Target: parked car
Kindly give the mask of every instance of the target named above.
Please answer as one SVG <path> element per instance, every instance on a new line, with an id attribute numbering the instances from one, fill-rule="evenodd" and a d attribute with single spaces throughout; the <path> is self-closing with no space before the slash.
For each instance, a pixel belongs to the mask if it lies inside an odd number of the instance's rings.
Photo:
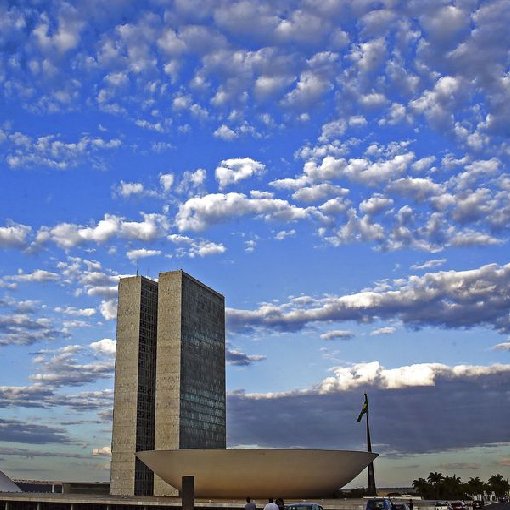
<path id="1" fill-rule="evenodd" d="M 392 503 L 390 499 L 388 498 L 373 498 L 368 500 L 366 506 L 366 510 L 392 510 Z"/>
<path id="2" fill-rule="evenodd" d="M 445 501 L 436 501 L 435 506 L 435 510 L 452 510 L 452 506 L 449 502 Z"/>
<path id="3" fill-rule="evenodd" d="M 466 504 L 462 501 L 454 501 L 450 503 L 453 510 L 465 510 L 467 509 Z"/>
<path id="4" fill-rule="evenodd" d="M 407 503 L 399 502 L 392 502 L 392 510 L 410 510 L 409 507 Z"/>
<path id="5" fill-rule="evenodd" d="M 320 504 L 309 502 L 298 502 L 300 503 L 296 503 L 286 504 L 284 506 L 285 510 L 323 510 L 323 508 Z"/>

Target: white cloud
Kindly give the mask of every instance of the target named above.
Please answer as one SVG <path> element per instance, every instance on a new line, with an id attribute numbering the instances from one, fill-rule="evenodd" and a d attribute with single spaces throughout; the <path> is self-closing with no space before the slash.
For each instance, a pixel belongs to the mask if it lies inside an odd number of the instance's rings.
<path id="1" fill-rule="evenodd" d="M 194 171 L 186 171 L 182 174 L 182 178 L 180 182 L 175 189 L 177 193 L 184 193 L 188 192 L 191 194 L 195 195 L 197 191 L 201 190 L 205 182 L 206 178 L 206 170 L 200 168 Z"/>
<path id="2" fill-rule="evenodd" d="M 124 198 L 128 198 L 133 195 L 139 195 L 144 193 L 145 189 L 143 183 L 126 183 L 122 181 L 118 188 L 118 193 Z"/>
<path id="3" fill-rule="evenodd" d="M 226 247 L 220 243 L 215 243 L 208 241 L 200 242 L 197 251 L 198 255 L 202 257 L 209 255 L 216 254 L 220 254 L 225 253 Z M 196 253 L 192 251 L 191 253 Z"/>
<path id="4" fill-rule="evenodd" d="M 253 239 L 251 239 L 246 241 L 245 242 L 245 252 L 248 253 L 253 253 L 255 250 L 257 243 L 257 241 Z"/>
<path id="5" fill-rule="evenodd" d="M 238 137 L 238 135 L 234 130 L 230 129 L 227 125 L 223 124 L 221 126 L 216 129 L 213 133 L 213 136 L 224 140 L 230 141 Z"/>
<path id="6" fill-rule="evenodd" d="M 280 231 L 275 234 L 274 239 L 278 240 L 282 240 L 286 239 L 290 237 L 294 237 L 296 233 L 295 229 L 291 229 L 290 231 L 286 231 L 284 230 Z"/>
<path id="7" fill-rule="evenodd" d="M 116 296 L 117 294 L 117 286 L 93 286 L 87 289 L 87 294 L 90 296 L 102 296 L 107 297 Z M 102 310 L 101 313 L 103 313 Z"/>
<path id="8" fill-rule="evenodd" d="M 301 188 L 292 194 L 292 198 L 296 200 L 308 203 L 322 200 L 330 196 L 343 196 L 349 193 L 349 190 L 332 184 L 323 183 Z"/>
<path id="9" fill-rule="evenodd" d="M 111 447 L 109 446 L 105 446 L 101 448 L 94 448 L 93 451 L 93 456 L 111 456 Z"/>
<path id="10" fill-rule="evenodd" d="M 42 166 L 60 170 L 64 170 L 75 167 L 85 161 L 91 161 L 94 166 L 101 167 L 102 163 L 96 157 L 100 152 L 116 149 L 122 145 L 121 139 L 115 138 L 108 140 L 98 137 L 91 137 L 85 134 L 78 140 L 74 142 L 64 142 L 59 135 L 50 135 L 33 138 L 17 131 L 7 135 L 8 146 L 5 150 L 7 164 L 12 168 L 22 168 Z"/>
<path id="11" fill-rule="evenodd" d="M 347 122 L 343 119 L 339 119 L 328 123 L 322 126 L 322 133 L 319 139 L 320 142 L 325 143 L 332 139 L 342 137 L 346 131 L 347 127 Z"/>
<path id="12" fill-rule="evenodd" d="M 295 78 L 292 76 L 274 76 L 260 76 L 256 79 L 255 84 L 255 94 L 260 98 L 268 98 L 276 95 L 281 93 L 285 89 L 292 84 Z"/>
<path id="13" fill-rule="evenodd" d="M 71 248 L 83 243 L 92 241 L 102 243 L 116 236 L 121 238 L 142 240 L 147 241 L 152 240 L 163 235 L 168 227 L 167 221 L 165 216 L 153 213 L 147 214 L 142 212 L 143 222 L 126 221 L 124 218 L 106 213 L 104 219 L 98 221 L 97 225 L 89 226 L 82 226 L 74 224 L 64 223 L 59 224 L 53 227 L 41 227 L 37 234 L 37 238 L 39 243 L 50 241 L 63 248 Z"/>
<path id="14" fill-rule="evenodd" d="M 325 94 L 333 89 L 333 85 L 331 84 L 330 80 L 310 70 L 306 70 L 301 73 L 300 78 L 293 90 L 287 93 L 283 101 L 284 104 L 301 109 L 305 109 L 317 102 L 320 101 Z"/>
<path id="15" fill-rule="evenodd" d="M 186 247 L 179 247 L 177 251 L 177 256 L 182 256 L 186 255 L 193 259 L 196 256 L 204 257 L 210 255 L 226 253 L 227 249 L 223 244 L 210 241 L 204 239 L 196 240 L 189 237 L 178 234 L 171 234 L 167 238 L 174 243 L 179 245 L 183 245 Z"/>
<path id="16" fill-rule="evenodd" d="M 227 346 L 226 355 L 226 360 L 228 364 L 235 366 L 249 366 L 257 362 L 267 359 L 266 355 L 249 355 L 242 352 L 236 349 L 232 349 Z"/>
<path id="17" fill-rule="evenodd" d="M 264 305 L 255 310 L 228 310 L 228 323 L 231 331 L 252 332 L 260 328 L 288 331 L 296 331 L 314 323 L 355 320 L 361 322 L 386 319 L 399 319 L 403 325 L 413 328 L 422 327 L 467 328 L 485 326 L 502 333 L 510 333 L 510 320 L 506 311 L 510 305 L 510 299 L 506 290 L 510 284 L 510 264 L 504 265 L 491 264 L 467 271 L 444 271 L 417 276 L 413 275 L 397 281 L 390 288 L 382 290 L 366 290 L 353 294 L 338 296 L 328 296 L 321 299 L 310 299 L 306 306 L 298 306 L 293 302 L 278 305 Z"/>
<path id="18" fill-rule="evenodd" d="M 333 330 L 320 335 L 321 338 L 325 340 L 334 340 L 338 339 L 345 340 L 349 340 L 353 338 L 354 337 L 354 333 L 350 331 L 346 330 Z"/>
<path id="19" fill-rule="evenodd" d="M 367 73 L 374 71 L 375 69 L 383 64 L 386 56 L 386 43 L 384 37 L 381 37 L 365 43 L 353 44 L 351 51 L 351 58 L 356 64 L 360 72 Z"/>
<path id="20" fill-rule="evenodd" d="M 414 163 L 413 163 L 411 167 L 414 172 L 420 173 L 430 168 L 436 159 L 436 157 L 434 156 L 428 156 L 430 157 L 425 157 L 418 160 Z"/>
<path id="21" fill-rule="evenodd" d="M 0 227 L 0 247 L 22 247 L 26 245 L 26 240 L 32 229 L 28 226 L 19 224 L 13 222 L 6 227 Z"/>
<path id="22" fill-rule="evenodd" d="M 396 329 L 395 327 L 382 327 L 372 331 L 370 334 L 374 336 L 383 335 L 389 335 L 395 333 Z"/>
<path id="23" fill-rule="evenodd" d="M 16 275 L 11 275 L 3 277 L 6 280 L 20 282 L 38 282 L 57 281 L 60 277 L 57 273 L 53 273 L 45 270 L 38 269 L 30 273 L 26 273 L 20 269 Z"/>
<path id="24" fill-rule="evenodd" d="M 376 360 L 375 362 L 354 364 L 352 367 L 340 367 L 333 370 L 335 375 L 324 380 L 321 384 L 318 393 L 325 394 L 335 391 L 345 391 L 360 387 L 373 386 L 392 389 L 421 386 L 434 386 L 437 372 L 448 371 L 449 367 L 445 365 L 437 363 L 425 363 L 391 369 L 386 369 L 379 364 Z"/>
<path id="25" fill-rule="evenodd" d="M 223 223 L 242 216 L 251 215 L 268 220 L 290 221 L 307 218 L 309 214 L 308 210 L 297 207 L 282 199 L 259 199 L 249 198 L 240 193 L 231 192 L 226 194 L 219 193 L 206 195 L 202 197 L 190 199 L 180 206 L 175 221 L 179 231 L 201 231 L 215 224 Z"/>
<path id="26" fill-rule="evenodd" d="M 220 189 L 230 185 L 235 184 L 241 181 L 264 173 L 265 169 L 265 165 L 250 158 L 230 158 L 232 159 L 222 160 L 220 165 L 216 169 L 215 175 L 219 183 Z"/>
<path id="27" fill-rule="evenodd" d="M 126 255 L 129 260 L 134 261 L 132 260 L 137 260 L 141 258 L 151 257 L 154 256 L 161 255 L 161 250 L 150 250 L 143 248 L 141 249 L 140 249 L 128 251 Z"/>
<path id="28" fill-rule="evenodd" d="M 99 354 L 114 356 L 116 353 L 116 341 L 109 339 L 105 338 L 105 339 L 90 343 L 89 345 L 93 350 Z"/>
<path id="29" fill-rule="evenodd" d="M 96 309 L 92 308 L 84 308 L 82 309 L 68 306 L 64 308 L 60 307 L 56 307 L 55 306 L 54 311 L 67 315 L 72 315 L 89 317 L 95 314 L 96 313 Z"/>
<path id="30" fill-rule="evenodd" d="M 410 269 L 426 269 L 443 265 L 446 261 L 446 259 L 432 259 L 434 260 L 429 260 L 425 262 L 422 264 L 413 264 Z"/>
<path id="31" fill-rule="evenodd" d="M 434 182 L 429 178 L 422 178 L 404 177 L 391 182 L 386 189 L 391 192 L 403 195 L 411 198 L 417 201 L 423 201 L 431 197 L 443 194 L 445 191 L 444 187 Z"/>
<path id="32" fill-rule="evenodd" d="M 368 199 L 364 199 L 359 205 L 359 211 L 364 214 L 372 216 L 388 209 L 394 204 L 394 200 L 390 198 L 385 197 L 380 194 L 376 194 Z"/>
<path id="33" fill-rule="evenodd" d="M 510 341 L 508 342 L 503 342 L 498 344 L 493 347 L 496 350 L 506 350 L 510 351 Z"/>
<path id="34" fill-rule="evenodd" d="M 165 192 L 169 192 L 174 182 L 174 175 L 170 173 L 166 174 L 160 174 L 160 183 L 162 187 Z"/>
<path id="35" fill-rule="evenodd" d="M 103 316 L 105 320 L 112 320 L 116 319 L 117 311 L 117 303 L 115 299 L 111 299 L 109 300 L 103 300 L 100 305 L 100 312 Z M 115 289 L 116 292 L 116 288 Z"/>

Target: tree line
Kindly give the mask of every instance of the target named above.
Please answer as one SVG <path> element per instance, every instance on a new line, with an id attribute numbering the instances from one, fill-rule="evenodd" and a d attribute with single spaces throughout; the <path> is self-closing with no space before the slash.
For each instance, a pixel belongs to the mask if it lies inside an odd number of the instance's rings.
<path id="1" fill-rule="evenodd" d="M 434 499 L 438 500 L 443 499 L 449 500 L 454 499 L 464 499 L 475 495 L 494 492 L 497 497 L 501 497 L 506 495 L 510 489 L 510 484 L 501 474 L 497 474 L 490 477 L 487 482 L 483 482 L 479 477 L 472 477 L 466 482 L 462 482 L 460 477 L 455 475 L 449 476 L 444 476 L 438 472 L 431 472 L 427 478 L 419 478 L 413 481 L 413 487 L 419 495 L 428 500 Z"/>

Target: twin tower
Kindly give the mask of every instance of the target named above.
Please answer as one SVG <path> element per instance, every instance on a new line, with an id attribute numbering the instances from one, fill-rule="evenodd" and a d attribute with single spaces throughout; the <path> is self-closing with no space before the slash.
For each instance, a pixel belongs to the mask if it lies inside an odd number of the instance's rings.
<path id="1" fill-rule="evenodd" d="M 111 495 L 175 495 L 176 491 L 157 476 L 135 456 L 135 451 L 201 448 L 226 448 L 225 369 L 225 314 L 224 297 L 184 272 L 175 271 L 160 274 L 158 282 L 139 276 L 121 279 L 119 284 L 117 322 L 117 344 L 112 445 Z"/>

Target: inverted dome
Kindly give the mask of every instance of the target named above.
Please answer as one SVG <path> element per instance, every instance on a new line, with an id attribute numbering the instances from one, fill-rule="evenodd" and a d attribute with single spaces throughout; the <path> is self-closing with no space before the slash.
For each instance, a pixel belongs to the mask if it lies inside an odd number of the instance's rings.
<path id="1" fill-rule="evenodd" d="M 137 452 L 136 455 L 157 475 L 170 485 L 182 490 L 182 476 L 194 476 L 195 497 L 242 498 L 249 496 L 256 498 L 280 497 L 287 498 L 307 498 L 328 496 L 352 480 L 372 461 L 376 458 L 377 454 L 365 452 L 339 450 L 281 449 L 181 449 L 177 450 L 154 450 Z"/>

